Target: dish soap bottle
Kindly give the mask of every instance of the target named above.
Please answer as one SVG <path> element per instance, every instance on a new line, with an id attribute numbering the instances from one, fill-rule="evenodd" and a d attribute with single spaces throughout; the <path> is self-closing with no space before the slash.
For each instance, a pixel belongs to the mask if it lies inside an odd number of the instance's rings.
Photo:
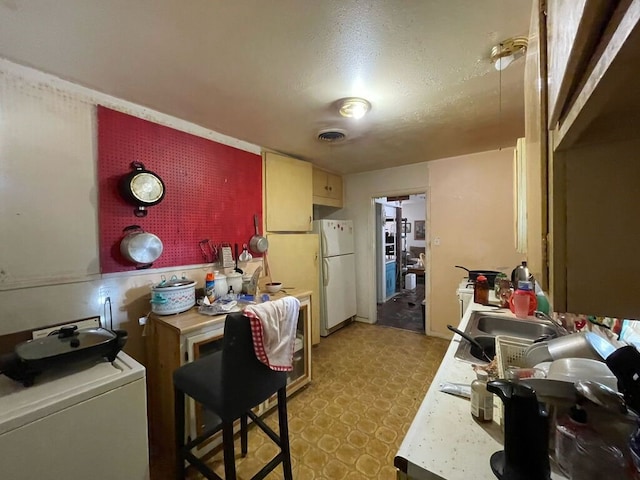
<path id="1" fill-rule="evenodd" d="M 493 394 L 487 390 L 488 373 L 483 370 L 479 370 L 476 372 L 477 378 L 471 382 L 471 413 L 474 418 L 481 422 L 490 422 L 493 418 Z"/>

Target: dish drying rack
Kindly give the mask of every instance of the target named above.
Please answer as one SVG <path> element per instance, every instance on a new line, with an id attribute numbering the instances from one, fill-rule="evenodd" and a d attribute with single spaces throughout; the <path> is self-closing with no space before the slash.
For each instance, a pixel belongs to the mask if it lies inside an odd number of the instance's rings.
<path id="1" fill-rule="evenodd" d="M 498 373 L 499 378 L 506 378 L 506 369 L 511 366 L 518 367 L 525 367 L 529 366 L 525 362 L 525 354 L 528 347 L 533 344 L 533 341 L 520 338 L 502 335 L 497 335 L 495 338 L 496 356 Z M 503 403 L 494 396 L 494 419 L 498 425 L 502 426 L 503 414 Z"/>

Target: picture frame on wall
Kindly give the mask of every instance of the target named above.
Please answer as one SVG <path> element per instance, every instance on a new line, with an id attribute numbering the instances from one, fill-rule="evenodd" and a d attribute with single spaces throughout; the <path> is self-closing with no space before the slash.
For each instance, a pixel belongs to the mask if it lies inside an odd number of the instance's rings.
<path id="1" fill-rule="evenodd" d="M 418 220 L 414 222 L 414 239 L 417 240 L 425 240 L 425 221 L 423 220 Z"/>

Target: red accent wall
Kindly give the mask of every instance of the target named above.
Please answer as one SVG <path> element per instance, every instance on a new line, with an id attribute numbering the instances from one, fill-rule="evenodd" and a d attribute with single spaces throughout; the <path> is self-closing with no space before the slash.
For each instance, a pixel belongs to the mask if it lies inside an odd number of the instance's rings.
<path id="1" fill-rule="evenodd" d="M 243 243 L 248 243 L 254 233 L 253 214 L 259 214 L 259 225 L 262 225 L 262 162 L 260 156 L 122 113 L 98 105 L 98 179 L 100 260 L 102 273 L 129 271 L 137 268 L 120 254 L 120 245 L 124 228 L 131 225 L 140 225 L 142 229 L 158 236 L 163 241 L 163 252 L 152 268 L 190 265 L 205 262 L 198 242 L 207 238 L 215 244 L 238 243 L 241 252 Z M 134 215 L 134 207 L 123 200 L 118 190 L 118 180 L 130 172 L 132 160 L 142 162 L 146 169 L 158 174 L 165 183 L 166 195 L 161 203 L 148 208 L 148 216 L 140 218 Z"/>

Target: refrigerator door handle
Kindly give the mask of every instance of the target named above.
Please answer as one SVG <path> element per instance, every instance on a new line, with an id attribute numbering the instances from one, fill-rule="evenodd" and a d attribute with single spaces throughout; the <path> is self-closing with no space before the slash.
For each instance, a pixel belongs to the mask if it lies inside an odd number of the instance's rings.
<path id="1" fill-rule="evenodd" d="M 323 284 L 325 287 L 328 286 L 329 280 L 329 264 L 327 259 L 323 257 Z"/>
<path id="2" fill-rule="evenodd" d="M 324 229 L 323 229 L 321 234 L 322 236 L 321 249 L 322 247 L 322 257 L 326 257 L 327 255 L 326 251 L 327 249 L 327 240 L 326 235 Z"/>

